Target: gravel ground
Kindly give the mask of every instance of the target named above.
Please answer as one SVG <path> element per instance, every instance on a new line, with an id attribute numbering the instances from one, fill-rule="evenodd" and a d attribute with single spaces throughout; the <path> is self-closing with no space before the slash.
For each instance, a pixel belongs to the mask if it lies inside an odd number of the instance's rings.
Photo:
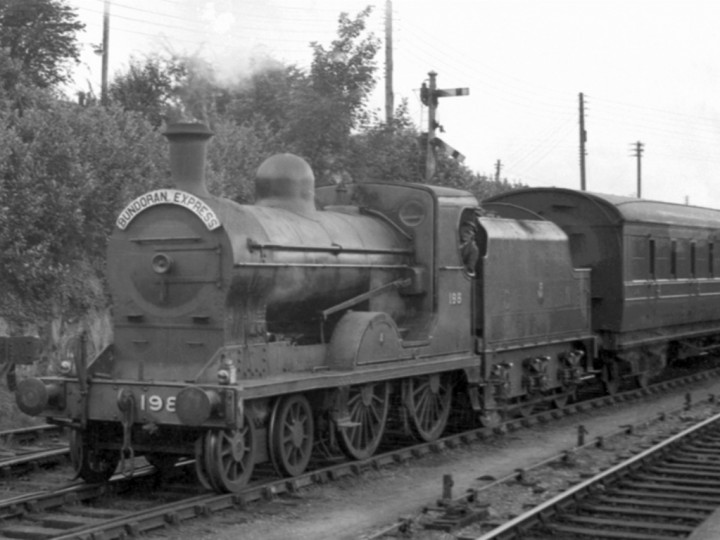
<path id="1" fill-rule="evenodd" d="M 246 510 L 228 511 L 147 535 L 148 539 L 172 538 L 182 540 L 218 539 L 271 540 L 363 539 L 403 517 L 417 517 L 423 508 L 432 504 L 442 496 L 442 475 L 451 474 L 454 482 L 453 495 L 458 495 L 471 488 L 477 488 L 487 483 L 484 477 L 500 478 L 574 447 L 577 441 L 577 427 L 582 424 L 588 431 L 587 440 L 599 436 L 608 437 L 622 425 L 642 423 L 657 417 L 660 412 L 668 412 L 682 408 L 686 391 L 691 391 L 695 400 L 705 399 L 710 393 L 720 394 L 720 381 L 704 381 L 694 386 L 647 398 L 640 402 L 622 404 L 580 414 L 493 438 L 487 441 L 425 457 L 409 464 L 399 465 L 303 490 L 298 495 L 250 505 Z M 497 500 L 510 501 L 509 506 L 499 505 L 492 511 L 497 518 L 521 512 L 523 503 L 513 506 L 513 500 L 523 501 L 517 492 L 509 492 Z M 530 479 L 530 484 L 542 485 L 544 491 L 554 494 L 564 481 Z M 508 488 L 537 495 L 531 485 L 523 486 L 517 484 Z M 435 533 L 421 538 L 443 539 L 450 536 Z"/>

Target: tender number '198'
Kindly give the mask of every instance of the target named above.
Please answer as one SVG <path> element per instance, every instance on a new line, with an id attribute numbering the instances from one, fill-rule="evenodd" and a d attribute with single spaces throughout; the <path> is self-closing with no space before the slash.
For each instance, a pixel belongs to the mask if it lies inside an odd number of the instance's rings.
<path id="1" fill-rule="evenodd" d="M 140 410 L 145 411 L 157 412 L 164 411 L 172 413 L 175 412 L 176 400 L 176 396 L 171 396 L 165 399 L 157 395 L 148 395 L 142 394 L 140 398 Z"/>

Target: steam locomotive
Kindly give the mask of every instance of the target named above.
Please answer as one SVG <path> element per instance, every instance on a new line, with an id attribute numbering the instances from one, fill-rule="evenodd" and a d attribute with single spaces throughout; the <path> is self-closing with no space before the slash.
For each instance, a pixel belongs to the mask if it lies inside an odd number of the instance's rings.
<path id="1" fill-rule="evenodd" d="M 70 427 L 72 461 L 81 478 L 103 482 L 121 466 L 126 473 L 139 454 L 162 470 L 184 457 L 194 457 L 198 478 L 208 489 L 232 493 L 247 485 L 256 465 L 269 461 L 281 476 L 299 476 L 319 451 L 344 452 L 351 460 L 371 457 L 390 430 L 425 442 L 437 439 L 446 428 L 451 412 L 465 411 L 463 418 L 491 426 L 509 414 L 528 414 L 537 406 L 562 406 L 586 380 L 600 380 L 611 393 L 625 380 L 644 385 L 672 359 L 716 346 L 720 328 L 715 238 L 720 230 L 720 212 L 556 189 L 527 189 L 495 197 L 482 205 L 466 191 L 420 184 L 371 182 L 315 187 L 313 172 L 305 161 L 287 153 L 268 158 L 257 171 L 255 205 L 243 205 L 209 194 L 204 179 L 205 148 L 212 134 L 202 123 L 168 125 L 173 187 L 149 192 L 130 202 L 120 214 L 108 246 L 107 269 L 113 304 L 114 342 L 94 358 L 62 362 L 58 375 L 20 380 L 15 393 L 20 410 Z"/>

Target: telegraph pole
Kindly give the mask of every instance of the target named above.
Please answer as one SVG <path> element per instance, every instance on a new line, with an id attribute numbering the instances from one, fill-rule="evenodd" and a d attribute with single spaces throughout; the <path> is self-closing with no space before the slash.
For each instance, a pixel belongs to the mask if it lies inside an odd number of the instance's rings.
<path id="1" fill-rule="evenodd" d="M 584 101 L 584 94 L 579 92 L 579 132 L 580 148 L 579 152 L 580 154 L 580 170 L 581 190 L 586 192 L 586 162 L 585 164 L 586 149 L 587 133 L 585 129 L 585 125 L 584 118 L 585 114 Z"/>
<path id="2" fill-rule="evenodd" d="M 393 72 L 393 48 L 392 35 L 393 31 L 392 26 L 392 0 L 386 0 L 385 27 L 385 107 L 386 125 L 391 127 L 394 114 Z"/>
<path id="3" fill-rule="evenodd" d="M 641 198 L 641 194 L 642 192 L 641 187 L 642 183 L 641 178 L 641 167 L 642 155 L 644 151 L 644 144 L 638 140 L 634 145 L 634 154 L 632 154 L 636 157 L 637 165 L 637 198 Z"/>
<path id="4" fill-rule="evenodd" d="M 464 156 L 439 138 L 435 136 L 436 129 L 440 127 L 436 120 L 436 111 L 438 104 L 438 98 L 443 97 L 464 96 L 469 95 L 469 88 L 437 89 L 436 84 L 437 73 L 433 71 L 428 73 L 429 78 L 428 83 L 423 82 L 421 89 L 421 100 L 423 104 L 428 107 L 428 128 L 426 146 L 426 157 L 425 180 L 429 183 L 434 175 L 436 166 L 435 155 L 435 149 L 439 148 L 454 158 L 460 161 L 464 161 Z"/>
<path id="5" fill-rule="evenodd" d="M 495 166 L 495 181 L 498 182 L 500 181 L 500 175 L 502 166 L 501 161 L 502 160 L 497 160 Z"/>
<path id="6" fill-rule="evenodd" d="M 101 102 L 102 105 L 107 105 L 108 101 L 107 89 L 108 83 L 108 69 L 109 47 L 109 24 L 110 4 L 110 0 L 104 0 L 103 27 L 102 61 Z"/>

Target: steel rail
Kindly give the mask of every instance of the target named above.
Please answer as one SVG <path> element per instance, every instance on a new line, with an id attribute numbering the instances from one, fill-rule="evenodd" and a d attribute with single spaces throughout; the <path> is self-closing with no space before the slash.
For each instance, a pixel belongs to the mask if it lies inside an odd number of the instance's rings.
<path id="1" fill-rule="evenodd" d="M 245 506 L 254 501 L 270 499 L 279 495 L 295 493 L 304 487 L 330 481 L 417 458 L 484 439 L 499 431 L 518 429 L 535 420 L 541 422 L 654 394 L 663 388 L 680 386 L 679 380 L 673 380 L 644 389 L 640 389 L 613 396 L 604 396 L 580 403 L 569 405 L 561 410 L 542 412 L 530 418 L 511 420 L 496 428 L 485 427 L 450 435 L 436 441 L 387 451 L 362 461 L 346 462 L 308 472 L 300 476 L 253 483 L 239 493 L 197 495 L 184 500 L 162 505 L 137 513 L 67 530 L 63 536 L 53 537 L 59 540 L 103 538 L 120 538 L 201 516 L 206 516 L 213 512 Z M 107 486 L 103 484 L 80 484 L 76 486 L 66 487 L 61 492 L 43 493 L 38 497 L 32 495 L 0 502 L 0 516 L 8 512 L 12 515 L 31 513 L 66 504 L 69 500 L 90 499 L 106 492 Z M 686 383 L 720 375 L 720 368 L 679 378 Z M 112 481 L 117 481 L 121 475 L 116 475 Z M 149 466 L 147 475 L 153 471 Z M 18 508 L 25 508 L 21 513 Z"/>
<path id="2" fill-rule="evenodd" d="M 3 459 L 0 459 L 0 470 L 6 470 L 9 468 L 17 467 L 21 465 L 25 465 L 49 459 L 65 456 L 69 454 L 69 449 L 66 444 L 64 447 L 36 451 Z"/>
<path id="3" fill-rule="evenodd" d="M 681 442 L 686 442 L 691 437 L 720 422 L 720 414 L 717 414 L 677 434 L 617 465 L 612 467 L 558 495 L 527 512 L 509 521 L 497 528 L 476 538 L 475 540 L 490 540 L 519 538 L 531 528 L 538 524 L 546 521 L 548 517 L 556 514 L 557 509 L 574 503 L 577 499 L 610 481 L 626 475 L 643 463 L 656 458 L 671 447 L 675 446 Z"/>
<path id="4" fill-rule="evenodd" d="M 676 388 L 713 377 L 720 376 L 720 369 L 713 369 L 655 383 L 645 388 L 639 388 L 612 395 L 606 395 L 576 403 L 567 405 L 562 409 L 539 412 L 529 417 L 508 420 L 495 430 L 513 430 L 556 419 L 577 413 L 630 401 L 657 394 L 670 388 Z M 616 431 L 590 441 L 584 444 L 579 444 L 573 448 L 535 463 L 531 467 L 508 474 L 460 496 L 444 502 L 451 504 L 467 502 L 481 493 L 494 487 L 516 479 L 521 474 L 546 465 L 564 459 L 570 451 L 575 451 L 599 445 L 603 439 L 628 432 L 628 428 L 641 427 L 642 423 L 636 426 L 622 426 Z M 403 518 L 397 522 L 383 528 L 368 536 L 362 537 L 366 540 L 375 540 L 394 533 L 411 523 L 413 518 Z M 683 410 L 687 410 L 692 403 L 690 394 L 686 394 L 684 407 L 676 411 L 661 412 L 660 417 Z M 482 429 L 456 435 L 464 443 L 472 442 L 471 437 L 476 435 L 475 431 L 483 431 Z M 709 402 L 715 401 L 715 396 L 709 395 Z M 449 448 L 455 444 L 446 443 Z"/>
<path id="5" fill-rule="evenodd" d="M 52 424 L 40 424 L 40 425 L 17 428 L 0 431 L 0 441 L 6 443 L 14 439 L 36 436 L 43 436 L 42 433 L 58 431 L 61 429 L 56 425 Z"/>

